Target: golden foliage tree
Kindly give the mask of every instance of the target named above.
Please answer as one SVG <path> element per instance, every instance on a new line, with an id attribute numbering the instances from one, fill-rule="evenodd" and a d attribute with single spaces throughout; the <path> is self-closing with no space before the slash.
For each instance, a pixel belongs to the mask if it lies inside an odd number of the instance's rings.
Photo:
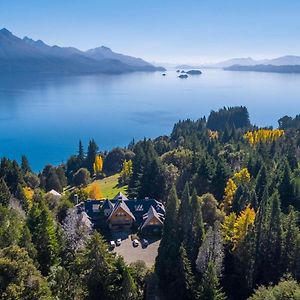
<path id="1" fill-rule="evenodd" d="M 230 178 L 227 182 L 224 193 L 223 209 L 224 207 L 225 212 L 229 212 L 229 211 L 232 206 L 233 199 L 237 189 L 237 186 L 233 180 L 233 179 Z"/>
<path id="2" fill-rule="evenodd" d="M 32 206 L 33 202 L 34 190 L 29 187 L 25 187 L 21 188 L 23 189 L 23 194 L 24 192 L 25 199 L 27 203 L 27 207 L 30 209 Z"/>
<path id="3" fill-rule="evenodd" d="M 247 168 L 244 168 L 238 172 L 235 173 L 233 177 L 233 179 L 237 184 L 244 183 L 249 183 L 251 178 L 251 176 Z"/>
<path id="4" fill-rule="evenodd" d="M 224 195 L 224 199 L 222 205 L 222 207 L 225 211 L 227 213 L 229 212 L 231 208 L 233 203 L 232 203 L 236 192 L 239 185 L 249 183 L 251 179 L 251 176 L 247 168 L 243 168 L 238 172 L 234 173 L 234 175 L 228 181 L 225 188 Z"/>
<path id="5" fill-rule="evenodd" d="M 223 224 L 221 226 L 221 230 L 224 242 L 226 243 L 230 243 L 233 242 L 234 238 L 234 229 L 237 216 L 235 216 L 237 215 L 233 212 L 226 216 L 225 216 Z"/>
<path id="6" fill-rule="evenodd" d="M 93 182 L 85 189 L 88 194 L 89 198 L 92 199 L 103 199 L 103 194 L 101 190 L 100 184 L 97 182 Z"/>
<path id="7" fill-rule="evenodd" d="M 231 244 L 233 250 L 235 249 L 240 242 L 243 241 L 249 231 L 249 229 L 253 226 L 255 219 L 256 214 L 253 208 L 248 205 L 237 217 L 235 213 L 232 213 L 225 217 L 224 221 L 221 227 L 223 239 L 225 243 Z"/>
<path id="8" fill-rule="evenodd" d="M 249 230 L 249 228 L 253 226 L 255 219 L 256 214 L 254 209 L 252 208 L 248 205 L 240 214 L 237 218 L 235 223 L 234 226 L 234 237 L 233 241 L 234 243 L 234 247 L 245 238 Z"/>
<path id="9" fill-rule="evenodd" d="M 96 155 L 94 164 L 93 165 L 93 169 L 95 174 L 98 175 L 102 172 L 103 168 L 103 159 L 101 155 Z"/>
<path id="10" fill-rule="evenodd" d="M 219 138 L 219 134 L 218 131 L 216 131 L 208 130 L 208 136 L 210 140 L 217 139 Z"/>
<path id="11" fill-rule="evenodd" d="M 124 160 L 121 172 L 120 173 L 119 182 L 122 184 L 127 184 L 132 174 L 132 160 Z"/>
<path id="12" fill-rule="evenodd" d="M 274 141 L 281 137 L 285 134 L 284 130 L 277 129 L 273 130 L 267 129 L 258 129 L 260 130 L 252 131 L 248 131 L 244 136 L 244 137 L 251 145 L 255 145 L 261 142 L 265 143 Z"/>

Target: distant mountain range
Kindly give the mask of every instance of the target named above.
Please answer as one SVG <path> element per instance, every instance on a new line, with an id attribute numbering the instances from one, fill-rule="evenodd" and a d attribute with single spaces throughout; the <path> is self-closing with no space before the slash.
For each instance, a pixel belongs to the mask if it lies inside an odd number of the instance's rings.
<path id="1" fill-rule="evenodd" d="M 8 30 L 4 28 L 0 31 L 0 73 L 8 72 L 48 74 L 80 74 L 103 73 L 109 73 L 114 74 L 138 71 L 164 71 L 164 68 L 155 66 L 141 59 L 113 52 L 112 50 L 104 46 L 86 51 L 81 51 L 72 47 L 49 46 L 40 40 L 36 40 L 26 37 L 22 39 L 14 35 Z"/>
<path id="2" fill-rule="evenodd" d="M 300 65 L 260 65 L 246 66 L 238 65 L 234 65 L 223 69 L 225 70 L 232 71 L 244 71 L 261 72 L 280 73 L 300 73 Z"/>
<path id="3" fill-rule="evenodd" d="M 255 60 L 250 57 L 246 58 L 235 58 L 216 63 L 211 64 L 191 65 L 180 65 L 176 67 L 180 69 L 201 68 L 228 68 L 234 66 L 271 66 L 300 66 L 300 56 L 296 56 L 288 55 L 287 56 L 277 57 L 279 58 L 271 59 Z M 282 68 L 274 68 L 274 70 L 280 69 L 284 69 Z M 273 68 L 267 67 L 271 70 Z"/>

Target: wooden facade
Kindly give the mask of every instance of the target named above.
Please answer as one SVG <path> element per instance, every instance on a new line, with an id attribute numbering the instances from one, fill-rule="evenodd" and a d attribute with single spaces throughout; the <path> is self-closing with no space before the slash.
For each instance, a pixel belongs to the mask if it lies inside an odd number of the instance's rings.
<path id="1" fill-rule="evenodd" d="M 109 224 L 109 228 L 113 230 L 127 230 L 131 229 L 132 226 L 134 221 L 135 221 L 131 214 L 127 212 L 120 206 L 113 211 L 108 220 Z"/>

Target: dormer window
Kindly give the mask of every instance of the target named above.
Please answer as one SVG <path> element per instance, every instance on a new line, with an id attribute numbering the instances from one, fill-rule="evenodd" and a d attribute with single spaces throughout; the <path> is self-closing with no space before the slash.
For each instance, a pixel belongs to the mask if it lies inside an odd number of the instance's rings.
<path id="1" fill-rule="evenodd" d="M 143 211 L 143 205 L 141 204 L 137 205 L 135 205 L 135 211 Z"/>

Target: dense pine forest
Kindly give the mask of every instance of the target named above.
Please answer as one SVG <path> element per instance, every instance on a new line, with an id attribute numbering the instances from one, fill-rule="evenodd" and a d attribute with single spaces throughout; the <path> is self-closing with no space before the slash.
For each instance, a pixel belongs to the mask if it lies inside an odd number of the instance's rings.
<path id="1" fill-rule="evenodd" d="M 26 157 L 22 157 L 20 164 L 13 160 L 2 158 L 0 165 L 0 299 L 9 300 L 28 299 L 59 299 L 64 300 L 79 299 L 160 299 L 165 300 L 188 299 L 218 300 L 225 299 L 300 299 L 300 291 L 300 115 L 293 118 L 286 115 L 278 121 L 278 128 L 259 128 L 252 124 L 246 107 L 231 107 L 213 111 L 205 119 L 178 121 L 170 135 L 131 143 L 125 148 L 118 148 L 102 152 L 94 140 L 89 141 L 86 152 L 83 143 L 79 143 L 78 153 L 70 157 L 66 163 L 58 166 L 47 165 L 39 174 L 33 172 Z M 155 264 L 150 270 L 143 261 L 127 264 L 122 257 L 108 251 L 108 246 L 102 232 L 89 229 L 84 223 L 74 206 L 74 194 L 78 195 L 79 201 L 101 198 L 101 191 L 94 187 L 86 188 L 93 180 L 119 173 L 119 185 L 127 185 L 127 196 L 140 198 L 151 197 L 163 202 L 166 208 L 166 218 Z M 59 198 L 50 193 L 53 189 L 63 195 Z"/>

